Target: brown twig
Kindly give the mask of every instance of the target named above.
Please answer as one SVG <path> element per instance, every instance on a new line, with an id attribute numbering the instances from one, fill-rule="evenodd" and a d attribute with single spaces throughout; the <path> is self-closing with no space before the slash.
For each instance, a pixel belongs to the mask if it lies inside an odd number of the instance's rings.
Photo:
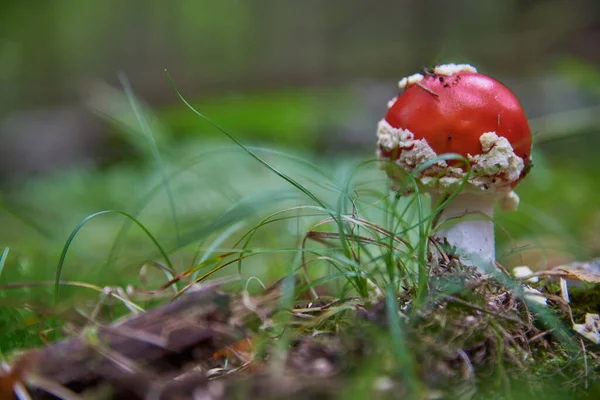
<path id="1" fill-rule="evenodd" d="M 527 341 L 530 343 L 532 343 L 549 334 L 553 332 L 554 330 L 555 329 L 552 329 L 545 331 L 538 334 L 534 336 L 530 339 Z"/>
<path id="2" fill-rule="evenodd" d="M 498 313 L 477 305 L 471 303 L 451 295 L 445 297 L 445 299 L 451 302 L 459 303 L 460 304 L 476 310 L 481 312 L 495 316 L 521 325 L 526 325 L 519 319 L 511 316 Z"/>
<path id="3" fill-rule="evenodd" d="M 437 98 L 439 98 L 439 95 L 423 85 L 419 82 L 416 82 L 417 87 L 418 86 L 429 93 Z"/>

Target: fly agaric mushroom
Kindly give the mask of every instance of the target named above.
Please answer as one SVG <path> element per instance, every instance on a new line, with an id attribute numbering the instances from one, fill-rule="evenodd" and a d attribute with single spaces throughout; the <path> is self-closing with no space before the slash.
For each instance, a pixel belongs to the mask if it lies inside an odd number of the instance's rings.
<path id="1" fill-rule="evenodd" d="M 466 265 L 478 265 L 481 270 L 488 269 L 480 264 L 493 264 L 495 257 L 493 213 L 495 202 L 499 199 L 505 209 L 517 209 L 519 198 L 512 190 L 530 169 L 532 140 L 527 118 L 517 97 L 503 84 L 480 73 L 471 65 L 447 64 L 401 79 L 398 86 L 403 90 L 398 97 L 389 102 L 387 115 L 378 124 L 378 155 L 383 160 L 395 162 L 400 168 L 389 162 L 381 164 L 393 181 L 399 181 L 403 173 L 413 173 L 420 187 L 430 193 L 435 205 L 443 193 L 449 193 L 461 184 L 468 172 L 465 163 L 459 160 L 439 160 L 440 155 L 450 153 L 461 155 L 469 161 L 471 173 L 462 190 L 442 211 L 438 219 L 440 223 L 450 220 L 456 223 L 444 226 L 435 234 L 456 248 Z M 462 220 L 458 217 L 479 213 L 479 218 Z M 428 160 L 433 164 L 423 170 L 414 170 Z"/>

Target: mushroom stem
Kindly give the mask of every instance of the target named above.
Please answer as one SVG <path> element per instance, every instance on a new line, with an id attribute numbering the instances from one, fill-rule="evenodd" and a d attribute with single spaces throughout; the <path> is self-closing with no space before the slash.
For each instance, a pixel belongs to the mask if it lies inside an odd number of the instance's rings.
<path id="1" fill-rule="evenodd" d="M 481 195 L 469 193 L 461 193 L 445 206 L 441 213 L 438 225 L 443 224 L 436 233 L 436 237 L 442 240 L 446 239 L 450 245 L 455 246 L 463 264 L 477 267 L 481 272 L 489 271 L 495 267 L 495 247 L 493 213 L 496 197 L 488 194 Z M 432 195 L 433 206 L 439 204 L 440 195 Z"/>

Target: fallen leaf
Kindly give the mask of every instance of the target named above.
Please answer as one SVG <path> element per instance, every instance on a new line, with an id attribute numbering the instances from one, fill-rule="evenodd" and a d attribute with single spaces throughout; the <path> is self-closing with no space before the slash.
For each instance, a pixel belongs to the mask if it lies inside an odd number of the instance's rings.
<path id="1" fill-rule="evenodd" d="M 596 344 L 600 344 L 600 315 L 587 313 L 585 317 L 585 324 L 573 324 L 573 328 L 576 332 L 580 334 L 592 342 Z"/>
<path id="2" fill-rule="evenodd" d="M 217 359 L 230 357 L 235 355 L 244 361 L 250 361 L 253 357 L 253 343 L 249 338 L 245 338 L 230 345 L 213 353 L 212 358 Z"/>
<path id="3" fill-rule="evenodd" d="M 565 274 L 560 276 L 561 277 L 589 283 L 600 283 L 600 259 L 596 259 L 589 262 L 576 262 L 556 267 L 552 270 Z"/>

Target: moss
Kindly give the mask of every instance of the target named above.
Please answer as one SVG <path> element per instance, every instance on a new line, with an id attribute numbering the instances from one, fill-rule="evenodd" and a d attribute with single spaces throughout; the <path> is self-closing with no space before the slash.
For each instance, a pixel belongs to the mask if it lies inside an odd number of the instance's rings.
<path id="1" fill-rule="evenodd" d="M 586 283 L 583 287 L 576 287 L 570 286 L 569 288 L 570 304 L 573 311 L 573 315 L 576 321 L 583 319 L 587 313 L 597 314 L 600 313 L 600 284 L 591 285 Z"/>

